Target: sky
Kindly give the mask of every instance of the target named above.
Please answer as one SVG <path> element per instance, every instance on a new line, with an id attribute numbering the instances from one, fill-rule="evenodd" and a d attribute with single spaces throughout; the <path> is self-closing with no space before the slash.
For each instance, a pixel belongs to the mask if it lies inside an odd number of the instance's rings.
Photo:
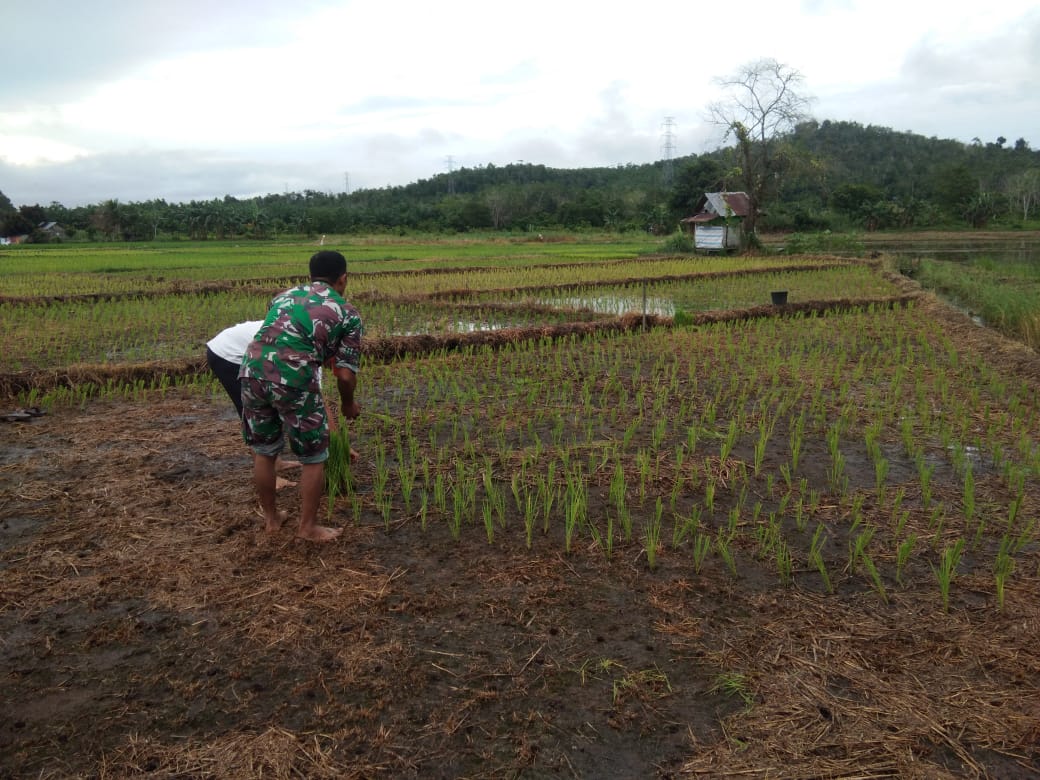
<path id="1" fill-rule="evenodd" d="M 331 193 L 403 185 L 462 168 L 523 162 L 563 168 L 640 164 L 715 150 L 725 139 L 708 118 L 707 106 L 727 96 L 718 83 L 748 63 L 769 57 L 799 72 L 814 119 L 848 121 L 966 142 L 1023 139 L 1040 149 L 1040 2 L 1011 0 L 985 4 L 972 0 L 747 0 L 734 4 L 647 0 L 639 1 L 533 0 L 505 5 L 473 0 L 63 0 L 0 0 L 3 42 L 0 46 L 0 190 L 17 206 L 58 202 L 70 208 L 114 199 L 126 203 L 161 198 L 171 203 L 311 190 Z"/>

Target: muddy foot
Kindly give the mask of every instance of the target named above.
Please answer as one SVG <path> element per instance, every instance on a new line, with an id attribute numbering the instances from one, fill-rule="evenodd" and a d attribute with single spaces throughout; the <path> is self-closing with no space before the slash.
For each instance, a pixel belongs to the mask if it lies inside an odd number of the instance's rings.
<path id="1" fill-rule="evenodd" d="M 314 525 L 307 529 L 301 528 L 296 537 L 307 541 L 324 542 L 333 541 L 341 535 L 343 529 L 333 528 L 318 525 Z"/>
<path id="2" fill-rule="evenodd" d="M 276 517 L 274 521 L 268 521 L 265 525 L 266 532 L 270 534 L 276 533 L 281 529 L 287 518 L 287 512 L 284 510 L 280 510 L 276 513 Z"/>

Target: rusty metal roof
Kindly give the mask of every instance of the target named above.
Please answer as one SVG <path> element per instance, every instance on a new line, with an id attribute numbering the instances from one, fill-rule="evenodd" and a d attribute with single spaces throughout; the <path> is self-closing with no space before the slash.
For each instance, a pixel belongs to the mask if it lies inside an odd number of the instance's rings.
<path id="1" fill-rule="evenodd" d="M 706 222 L 728 215 L 742 217 L 748 216 L 751 210 L 750 197 L 744 192 L 715 192 L 705 194 L 698 204 L 698 213 L 681 221 L 686 222 Z"/>

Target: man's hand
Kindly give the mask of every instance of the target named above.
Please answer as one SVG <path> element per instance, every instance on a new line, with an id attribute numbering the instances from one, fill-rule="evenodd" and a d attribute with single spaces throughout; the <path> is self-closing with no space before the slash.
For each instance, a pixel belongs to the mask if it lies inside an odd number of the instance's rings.
<path id="1" fill-rule="evenodd" d="M 354 420 L 360 415 L 360 407 L 354 399 L 354 393 L 356 385 L 356 376 L 353 371 L 347 368 L 336 367 L 334 371 L 337 381 L 341 402 L 342 415 L 344 420 Z"/>

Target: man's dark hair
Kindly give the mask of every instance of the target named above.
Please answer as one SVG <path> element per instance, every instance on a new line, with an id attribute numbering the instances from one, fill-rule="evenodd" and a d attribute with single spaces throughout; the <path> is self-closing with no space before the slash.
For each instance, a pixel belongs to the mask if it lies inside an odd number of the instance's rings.
<path id="1" fill-rule="evenodd" d="M 309 267 L 311 280 L 322 280 L 330 283 L 334 282 L 347 272 L 346 258 L 339 252 L 332 250 L 322 250 L 311 256 L 309 263 Z"/>

